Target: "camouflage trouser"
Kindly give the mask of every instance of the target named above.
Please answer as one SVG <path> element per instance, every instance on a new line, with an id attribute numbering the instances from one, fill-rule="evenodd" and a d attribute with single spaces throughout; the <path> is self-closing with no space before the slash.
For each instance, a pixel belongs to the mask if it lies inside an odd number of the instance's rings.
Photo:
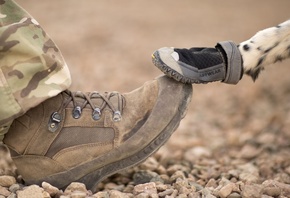
<path id="1" fill-rule="evenodd" d="M 0 0 L 0 140 L 8 129 L 13 120 L 23 114 L 31 108 L 37 105 L 47 99 L 56 95 L 69 87 L 71 82 L 69 70 L 58 48 L 46 33 L 32 17 L 20 7 L 11 0 Z"/>

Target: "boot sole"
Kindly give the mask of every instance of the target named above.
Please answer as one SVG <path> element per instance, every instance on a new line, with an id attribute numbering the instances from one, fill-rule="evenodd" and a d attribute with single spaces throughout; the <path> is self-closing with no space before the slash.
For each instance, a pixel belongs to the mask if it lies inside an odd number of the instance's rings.
<path id="1" fill-rule="evenodd" d="M 208 81 L 210 82 L 194 79 L 189 78 L 181 74 L 170 67 L 165 63 L 162 60 L 160 56 L 158 51 L 155 51 L 152 55 L 152 61 L 154 65 L 158 68 L 165 74 L 169 77 L 172 78 L 177 81 L 186 84 L 205 84 L 213 82 L 219 81 L 221 80 L 216 80 Z M 176 62 L 175 67 L 183 68 L 182 67 L 182 66 L 177 63 Z"/>
<path id="2" fill-rule="evenodd" d="M 188 104 L 191 101 L 192 87 L 191 85 L 183 85 L 183 98 L 180 102 L 177 113 L 173 117 L 166 127 L 148 144 L 144 148 L 132 155 L 122 159 L 108 164 L 96 169 L 93 168 L 95 164 L 102 163 L 102 160 L 97 159 L 81 165 L 70 170 L 53 175 L 52 175 L 41 180 L 52 184 L 57 187 L 62 189 L 66 188 L 70 184 L 66 181 L 74 181 L 84 183 L 88 189 L 95 193 L 97 184 L 106 178 L 120 171 L 134 166 L 146 160 L 150 156 L 158 150 L 161 146 L 165 144 L 174 131 L 176 130 L 180 123 L 181 119 L 185 117 Z M 88 170 L 89 173 L 83 176 L 78 179 L 71 179 L 77 177 L 74 175 L 80 175 L 81 172 L 84 172 L 84 170 Z M 40 184 L 41 181 L 29 181 L 25 180 L 26 184 Z M 109 156 L 106 158 L 110 158 Z"/>

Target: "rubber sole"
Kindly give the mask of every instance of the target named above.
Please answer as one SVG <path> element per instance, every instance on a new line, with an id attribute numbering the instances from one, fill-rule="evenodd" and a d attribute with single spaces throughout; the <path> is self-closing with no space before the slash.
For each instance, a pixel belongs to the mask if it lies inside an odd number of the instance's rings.
<path id="1" fill-rule="evenodd" d="M 155 51 L 152 55 L 152 61 L 154 65 L 158 68 L 165 74 L 169 77 L 172 78 L 177 81 L 186 84 L 206 84 L 212 82 L 216 82 L 214 81 L 210 81 L 210 82 L 194 79 L 189 78 L 185 76 L 174 70 L 162 61 L 161 59 L 158 51 Z M 218 79 L 217 81 L 219 81 Z"/>

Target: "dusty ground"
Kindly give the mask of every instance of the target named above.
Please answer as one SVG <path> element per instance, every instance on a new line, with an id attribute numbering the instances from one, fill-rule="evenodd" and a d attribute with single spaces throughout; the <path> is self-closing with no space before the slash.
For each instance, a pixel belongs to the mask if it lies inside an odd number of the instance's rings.
<path id="1" fill-rule="evenodd" d="M 161 74 L 151 63 L 151 53 L 158 48 L 165 46 L 187 47 L 198 46 L 214 46 L 218 41 L 227 40 L 232 40 L 238 43 L 249 38 L 257 31 L 277 24 L 289 18 L 289 10 L 290 4 L 289 0 L 272 1 L 268 0 L 250 1 L 203 1 L 183 0 L 137 1 L 87 0 L 83 1 L 71 0 L 52 0 L 48 1 L 26 0 L 18 0 L 39 22 L 58 45 L 70 67 L 73 81 L 72 90 L 90 91 L 95 90 L 128 92 L 140 86 L 145 82 Z M 217 183 L 226 178 L 235 183 L 243 179 L 241 175 L 236 176 L 234 181 L 227 177 L 229 170 L 243 170 L 251 167 L 255 169 L 257 174 L 254 181 L 244 181 L 243 185 L 261 184 L 267 180 L 274 180 L 282 184 L 290 184 L 290 60 L 267 67 L 255 84 L 246 75 L 237 86 L 218 83 L 193 86 L 194 94 L 187 115 L 176 132 L 164 147 L 154 156 L 166 169 L 169 162 L 175 164 L 190 163 L 190 173 L 195 178 L 195 182 L 205 187 L 211 178 Z M 279 188 L 280 194 L 274 196 L 287 197 L 290 193 L 286 189 Z M 211 191 L 212 196 L 223 196 L 215 192 Z M 211 196 L 204 192 L 195 195 Z M 106 183 L 115 182 L 114 177 Z M 246 197 L 241 191 L 237 194 Z M 199 173 L 193 172 L 198 169 Z"/>

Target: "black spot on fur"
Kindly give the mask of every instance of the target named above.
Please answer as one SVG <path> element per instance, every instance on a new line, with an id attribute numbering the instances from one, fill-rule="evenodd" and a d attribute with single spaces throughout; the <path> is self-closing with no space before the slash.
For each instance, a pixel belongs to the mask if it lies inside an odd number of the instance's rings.
<path id="1" fill-rule="evenodd" d="M 257 67 L 263 63 L 266 57 L 265 55 L 261 57 L 260 57 L 256 66 Z"/>
<path id="2" fill-rule="evenodd" d="M 254 41 L 250 40 L 252 41 L 249 42 L 254 44 Z"/>
<path id="3" fill-rule="evenodd" d="M 276 42 L 274 45 L 264 51 L 266 53 L 270 52 L 270 51 L 279 45 L 279 42 Z"/>
<path id="4" fill-rule="evenodd" d="M 246 43 L 243 47 L 243 48 L 245 51 L 249 51 L 250 50 L 250 46 L 247 44 Z"/>
<path id="5" fill-rule="evenodd" d="M 281 28 L 281 26 L 279 25 L 277 25 L 276 28 Z"/>
<path id="6" fill-rule="evenodd" d="M 282 61 L 284 58 L 282 56 L 278 55 L 275 59 L 274 63 L 279 62 L 277 61 Z"/>
<path id="7" fill-rule="evenodd" d="M 245 72 L 245 74 L 249 75 L 250 77 L 251 75 L 252 80 L 255 82 L 258 77 L 260 73 L 264 68 L 262 67 L 257 67 L 253 69 L 251 69 Z"/>
<path id="8" fill-rule="evenodd" d="M 261 51 L 261 48 L 259 47 L 257 47 L 257 50 Z"/>

